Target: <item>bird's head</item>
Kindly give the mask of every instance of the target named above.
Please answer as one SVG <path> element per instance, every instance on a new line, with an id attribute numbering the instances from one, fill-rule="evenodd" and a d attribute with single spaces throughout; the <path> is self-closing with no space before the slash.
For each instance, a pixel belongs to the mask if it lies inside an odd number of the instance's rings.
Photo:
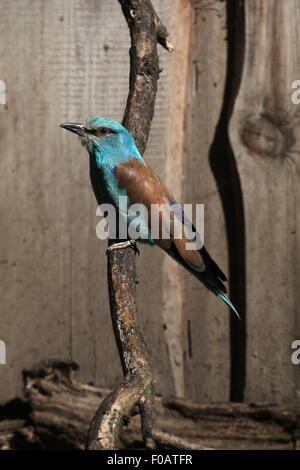
<path id="1" fill-rule="evenodd" d="M 90 154 L 94 154 L 99 158 L 112 157 L 118 154 L 119 158 L 124 158 L 131 154 L 137 152 L 133 138 L 123 126 L 116 121 L 97 116 L 92 116 L 82 123 L 67 123 L 61 124 L 61 127 L 75 133 L 80 137 L 82 144 L 86 147 Z"/>

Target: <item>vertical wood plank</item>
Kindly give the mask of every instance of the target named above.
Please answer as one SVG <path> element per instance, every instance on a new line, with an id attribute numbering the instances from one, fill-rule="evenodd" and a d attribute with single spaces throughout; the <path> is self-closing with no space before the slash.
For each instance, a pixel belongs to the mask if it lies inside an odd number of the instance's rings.
<path id="1" fill-rule="evenodd" d="M 299 275 L 299 205 L 300 201 L 299 182 L 299 118 L 300 107 L 291 102 L 291 83 L 299 77 L 300 63 L 298 50 L 299 38 L 300 3 L 293 0 L 287 2 L 250 0 L 245 2 L 246 42 L 243 77 L 230 125 L 230 136 L 240 177 L 243 195 L 246 233 L 247 329 L 246 400 L 263 402 L 278 401 L 288 403 L 296 400 L 296 390 L 299 385 L 299 368 L 291 364 L 291 342 L 300 336 L 299 323 L 300 280 Z"/>
<path id="2" fill-rule="evenodd" d="M 188 84 L 185 123 L 184 168 L 184 203 L 201 203 L 205 205 L 205 245 L 212 256 L 224 272 L 228 273 L 228 256 L 224 215 L 219 193 L 210 164 L 210 151 L 222 106 L 226 74 L 226 57 L 227 53 L 226 36 L 226 9 L 225 2 L 212 2 L 192 1 L 193 15 L 190 44 Z M 229 397 L 230 369 L 229 344 L 229 316 L 228 309 L 200 283 L 183 272 L 184 325 L 185 345 L 185 389 L 187 397 L 200 401 L 226 401 Z"/>
<path id="3" fill-rule="evenodd" d="M 168 187 L 172 189 L 178 200 L 182 201 L 183 166 L 184 148 L 184 120 L 187 88 L 188 60 L 191 20 L 191 5 L 189 0 L 173 2 L 172 41 L 175 47 L 171 57 L 171 64 L 170 71 L 171 77 L 169 101 L 169 110 L 165 172 L 166 170 L 165 181 Z M 166 255 L 164 255 L 162 272 L 163 282 L 163 294 L 162 317 L 164 324 L 166 338 L 174 387 L 175 395 L 182 398 L 185 394 L 184 383 L 184 374 L 183 349 L 184 345 L 183 320 L 182 268 Z"/>
<path id="4" fill-rule="evenodd" d="M 60 261 L 64 255 L 63 244 L 58 243 L 60 233 L 59 228 L 64 216 L 61 202 L 62 188 L 61 171 L 57 172 L 57 168 L 60 164 L 60 144 L 57 135 L 56 111 L 58 102 L 52 81 L 53 76 L 49 76 L 43 68 L 41 57 L 44 43 L 36 38 L 43 39 L 43 25 L 40 19 L 40 6 L 37 2 L 18 1 L 8 4 L 0 4 L 1 23 L 0 27 L 1 43 L 1 74 L 7 85 L 7 106 L 0 116 L 1 140 L 1 169 L 2 181 L 0 198 L 2 219 L 1 254 L 4 268 L 1 272 L 1 336 L 7 343 L 7 364 L 1 368 L 1 399 L 9 399 L 21 390 L 21 371 L 43 357 L 70 357 L 70 338 L 68 333 L 69 313 L 64 307 L 63 290 L 53 280 L 66 281 L 61 270 Z"/>

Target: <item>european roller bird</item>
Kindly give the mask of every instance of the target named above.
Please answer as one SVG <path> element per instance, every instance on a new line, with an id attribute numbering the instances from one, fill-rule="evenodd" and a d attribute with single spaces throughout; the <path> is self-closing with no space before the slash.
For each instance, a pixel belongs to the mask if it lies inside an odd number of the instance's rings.
<path id="1" fill-rule="evenodd" d="M 149 210 L 146 218 L 139 217 L 139 241 L 157 245 L 188 271 L 204 284 L 208 289 L 223 300 L 237 316 L 239 316 L 236 310 L 226 295 L 226 288 L 222 282 L 228 279 L 210 256 L 203 244 L 195 244 L 193 248 L 186 249 L 191 237 L 187 237 L 192 230 L 195 240 L 200 241 L 200 235 L 186 217 L 181 207 L 176 201 L 172 194 L 159 177 L 144 160 L 140 154 L 133 139 L 125 127 L 115 121 L 94 115 L 81 124 L 77 123 L 65 123 L 60 126 L 77 134 L 88 151 L 90 159 L 90 175 L 92 185 L 98 204 L 112 204 L 119 214 L 124 215 L 127 224 L 133 221 L 132 217 L 126 215 L 126 210 L 136 203 Z M 152 235 L 150 214 L 153 207 L 162 207 L 169 217 L 164 219 L 160 213 L 160 224 L 156 239 Z M 169 237 L 162 236 L 164 220 L 170 220 Z M 179 224 L 183 230 L 181 238 L 175 236 L 175 230 Z M 136 248 L 135 241 L 126 242 Z M 125 246 L 124 243 L 119 243 L 120 247 Z"/>

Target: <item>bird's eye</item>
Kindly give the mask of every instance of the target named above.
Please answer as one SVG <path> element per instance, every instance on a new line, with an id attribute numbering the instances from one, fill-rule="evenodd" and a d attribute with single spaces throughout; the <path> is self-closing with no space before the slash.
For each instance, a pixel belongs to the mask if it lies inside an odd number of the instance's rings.
<path id="1" fill-rule="evenodd" d="M 100 138 L 107 135 L 111 134 L 115 134 L 117 132 L 113 130 L 106 127 L 99 127 L 99 128 L 92 130 L 91 133 L 95 136 L 99 138 Z"/>

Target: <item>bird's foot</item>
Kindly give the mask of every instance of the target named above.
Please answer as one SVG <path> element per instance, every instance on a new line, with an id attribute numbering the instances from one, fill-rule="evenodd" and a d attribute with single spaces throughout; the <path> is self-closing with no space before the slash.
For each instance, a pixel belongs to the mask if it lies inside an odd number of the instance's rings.
<path id="1" fill-rule="evenodd" d="M 106 251 L 107 256 L 110 252 L 111 252 L 118 249 L 123 249 L 129 247 L 130 247 L 134 250 L 135 254 L 139 254 L 140 256 L 140 252 L 139 248 L 138 248 L 135 240 L 128 240 L 124 242 L 115 243 L 108 247 Z"/>
<path id="2" fill-rule="evenodd" d="M 135 240 L 130 240 L 131 248 L 134 250 L 135 254 L 136 256 L 136 254 L 140 255 L 140 251 Z"/>

